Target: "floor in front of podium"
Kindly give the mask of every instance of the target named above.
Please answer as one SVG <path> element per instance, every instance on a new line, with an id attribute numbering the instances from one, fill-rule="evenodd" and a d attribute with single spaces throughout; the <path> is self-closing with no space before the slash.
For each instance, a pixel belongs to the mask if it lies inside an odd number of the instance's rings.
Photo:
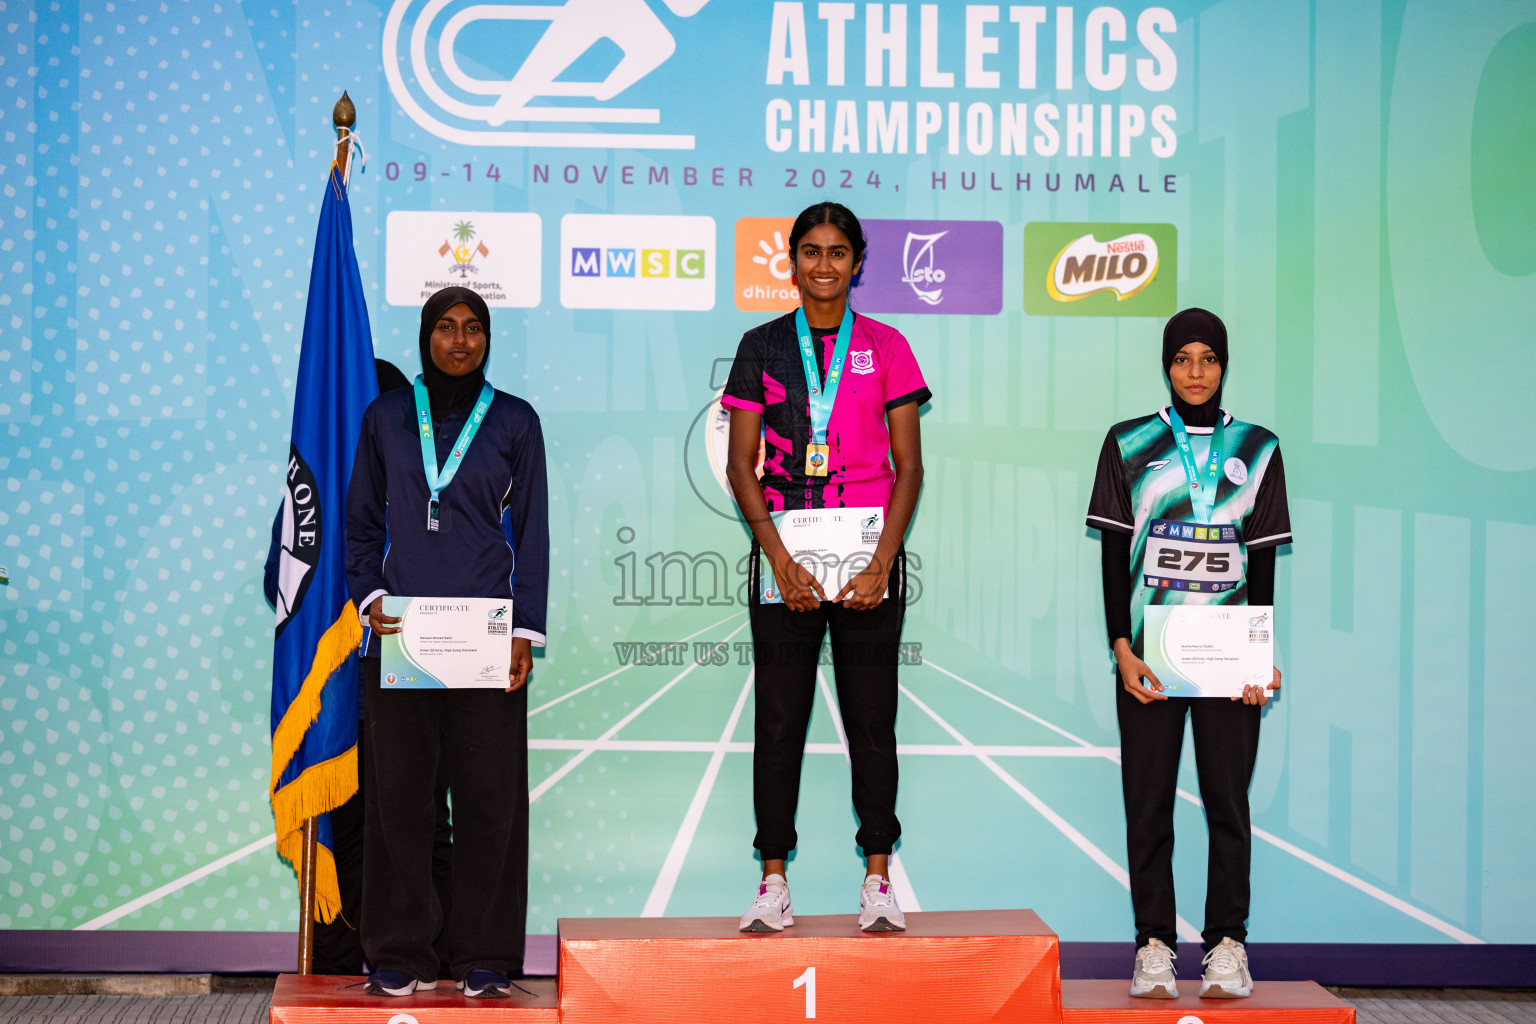
<path id="1" fill-rule="evenodd" d="M 84 1021 L 108 1021 L 112 1024 L 267 1024 L 272 982 L 268 979 L 260 991 L 216 992 L 212 994 L 168 996 L 99 995 L 45 995 L 0 997 L 0 1024 L 79 1024 Z M 1536 990 L 1411 989 L 1371 989 L 1337 988 L 1331 990 L 1357 1008 L 1357 1024 L 1536 1024 Z"/>

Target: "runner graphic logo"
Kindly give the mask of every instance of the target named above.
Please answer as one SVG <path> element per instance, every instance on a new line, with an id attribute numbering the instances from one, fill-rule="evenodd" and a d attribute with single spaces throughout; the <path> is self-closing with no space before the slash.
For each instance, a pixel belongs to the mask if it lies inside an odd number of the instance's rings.
<path id="1" fill-rule="evenodd" d="M 694 149 L 695 136 L 642 131 L 585 130 L 587 125 L 657 125 L 661 120 L 660 108 L 612 106 L 606 102 L 638 84 L 672 57 L 678 46 L 670 28 L 657 12 L 662 6 L 677 18 L 688 18 L 705 6 L 709 0 L 567 0 L 563 3 L 472 3 L 468 0 L 395 0 L 386 19 L 383 37 L 383 63 L 390 90 L 404 112 L 421 127 L 446 140 L 467 145 L 491 146 Z M 460 36 L 468 40 L 511 32 L 515 53 L 517 36 L 537 36 L 522 63 L 505 79 L 493 77 L 461 47 Z M 621 54 L 604 77 L 589 81 L 573 70 L 588 52 L 601 44 Z"/>

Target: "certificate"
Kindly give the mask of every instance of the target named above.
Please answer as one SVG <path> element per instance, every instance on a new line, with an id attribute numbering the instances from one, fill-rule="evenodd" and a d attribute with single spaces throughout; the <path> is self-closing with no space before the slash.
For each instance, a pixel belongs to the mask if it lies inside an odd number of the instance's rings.
<path id="1" fill-rule="evenodd" d="M 1164 693 L 1172 697 L 1241 697 L 1245 685 L 1268 686 L 1273 679 L 1273 606 L 1198 604 L 1152 604 L 1145 609 L 1145 661 L 1164 686 Z"/>
<path id="2" fill-rule="evenodd" d="M 885 524 L 885 514 L 881 506 L 794 510 L 772 513 L 775 525 L 791 558 L 803 566 L 817 578 L 829 600 L 835 597 L 846 583 L 870 564 Z M 763 604 L 784 603 L 771 568 L 765 565 L 760 573 L 761 583 L 760 599 Z"/>
<path id="3" fill-rule="evenodd" d="M 384 596 L 382 607 L 384 614 L 401 617 L 400 632 L 381 636 L 381 689 L 480 688 L 506 688 L 510 683 L 512 600 L 479 598 L 419 598 Z"/>

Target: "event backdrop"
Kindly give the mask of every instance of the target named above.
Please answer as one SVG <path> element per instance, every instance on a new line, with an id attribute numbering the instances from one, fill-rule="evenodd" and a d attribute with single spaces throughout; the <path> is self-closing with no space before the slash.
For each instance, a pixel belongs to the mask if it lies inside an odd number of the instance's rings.
<path id="1" fill-rule="evenodd" d="M 331 106 L 348 89 L 368 161 L 351 175 L 351 204 L 377 354 L 414 375 L 420 298 L 448 282 L 479 288 L 494 308 L 491 380 L 535 404 L 548 441 L 553 560 L 549 636 L 531 690 L 532 932 L 551 932 L 562 915 L 739 914 L 753 881 L 744 534 L 721 482 L 718 394 L 741 332 L 794 302 L 783 253 L 788 219 L 813 200 L 837 199 L 867 218 L 872 246 L 852 303 L 907 335 L 935 396 L 922 415 L 926 484 L 908 541 L 916 581 L 902 675 L 901 899 L 921 909 L 1033 906 L 1068 940 L 1130 939 L 1111 671 L 1086 497 L 1105 430 L 1164 401 L 1158 346 L 1165 316 L 1190 304 L 1217 310 L 1231 330 L 1229 409 L 1277 431 L 1285 454 L 1295 543 L 1280 555 L 1276 619 L 1285 690 L 1267 710 L 1255 783 L 1254 941 L 1533 943 L 1530 641 L 1536 567 L 1536 206 L 1536 2 L 1249 0 L 1143 6 L 588 0 L 540 6 L 455 0 L 0 1 L 0 387 L 0 645 L 0 929 L 288 930 L 297 919 L 294 875 L 272 850 L 268 713 L 273 619 L 259 586 L 283 471 L 314 229 L 332 147 Z M 813 722 L 793 879 L 803 913 L 853 911 L 858 870 L 839 725 L 824 695 Z M 1184 935 L 1200 925 L 1205 841 L 1187 755 L 1176 859 Z"/>

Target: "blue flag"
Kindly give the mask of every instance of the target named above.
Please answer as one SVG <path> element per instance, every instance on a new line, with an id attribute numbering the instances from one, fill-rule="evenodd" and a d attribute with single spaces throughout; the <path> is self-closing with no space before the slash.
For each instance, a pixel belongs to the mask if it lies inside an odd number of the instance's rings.
<path id="1" fill-rule="evenodd" d="M 346 184 L 333 163 L 320 214 L 303 331 L 281 523 L 271 715 L 273 756 L 270 793 L 279 854 L 299 867 L 304 819 L 320 816 L 315 916 L 328 923 L 341 908 L 327 813 L 351 797 L 358 789 L 357 730 L 358 645 L 363 634 L 357 611 L 349 597 L 344 573 L 343 510 L 363 413 L 378 391 L 369 320 L 355 252 Z"/>

